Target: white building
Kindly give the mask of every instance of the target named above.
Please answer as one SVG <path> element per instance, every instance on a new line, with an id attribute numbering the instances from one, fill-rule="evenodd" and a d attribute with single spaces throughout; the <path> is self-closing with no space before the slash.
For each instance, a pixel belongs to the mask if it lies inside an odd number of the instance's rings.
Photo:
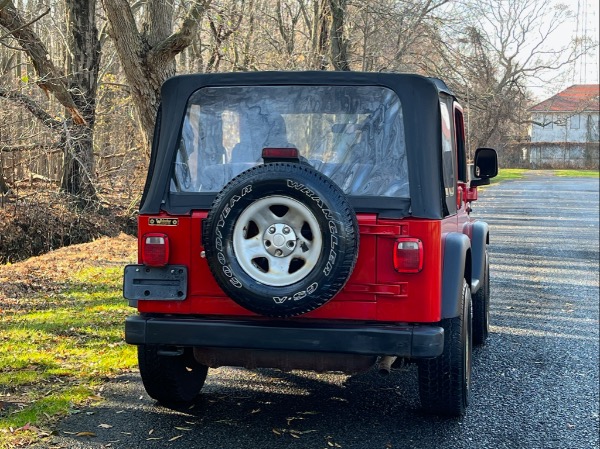
<path id="1" fill-rule="evenodd" d="M 531 142 L 529 146 L 529 162 L 533 168 L 598 168 L 600 144 L 600 85 L 594 85 L 574 85 L 554 96 L 530 108 L 531 120 Z"/>

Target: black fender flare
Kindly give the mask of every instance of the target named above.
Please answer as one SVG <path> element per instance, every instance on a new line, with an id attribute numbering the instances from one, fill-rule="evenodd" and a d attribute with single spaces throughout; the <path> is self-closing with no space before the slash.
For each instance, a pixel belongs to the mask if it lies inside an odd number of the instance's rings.
<path id="1" fill-rule="evenodd" d="M 461 233 L 454 232 L 446 234 L 443 239 L 442 291 L 441 318 L 443 319 L 456 317 L 461 315 L 461 300 L 463 285 L 463 279 L 466 279 L 469 284 L 471 283 L 471 243 L 467 235 Z"/>
<path id="2" fill-rule="evenodd" d="M 471 291 L 472 295 L 476 293 L 482 285 L 484 279 L 485 269 L 486 246 L 489 242 L 489 228 L 487 223 L 480 221 L 472 222 L 471 229 L 471 246 L 472 268 Z"/>

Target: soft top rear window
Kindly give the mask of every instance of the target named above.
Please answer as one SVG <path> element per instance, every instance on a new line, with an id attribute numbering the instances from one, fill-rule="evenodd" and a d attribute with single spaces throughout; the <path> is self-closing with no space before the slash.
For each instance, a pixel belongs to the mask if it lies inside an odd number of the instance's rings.
<path id="1" fill-rule="evenodd" d="M 228 181 L 246 169 L 262 163 L 261 154 L 263 147 L 277 148 L 294 147 L 313 167 L 329 177 L 340 186 L 345 193 L 352 196 L 375 196 L 409 198 L 408 177 L 402 109 L 398 96 L 390 89 L 378 86 L 260 86 L 204 87 L 193 94 L 189 101 L 176 157 L 170 191 L 180 193 L 208 193 L 220 191 Z"/>

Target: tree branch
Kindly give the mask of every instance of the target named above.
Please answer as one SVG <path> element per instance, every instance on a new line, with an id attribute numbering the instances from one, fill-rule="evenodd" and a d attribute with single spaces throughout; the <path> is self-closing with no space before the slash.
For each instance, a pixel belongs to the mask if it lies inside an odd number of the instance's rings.
<path id="1" fill-rule="evenodd" d="M 9 36 L 10 36 L 15 32 L 28 26 L 31 25 L 39 20 L 43 17 L 50 13 L 51 9 L 49 7 L 47 10 L 36 18 L 22 25 L 18 28 L 10 31 L 4 35 L 0 36 L 0 40 L 2 40 Z"/>
<path id="2" fill-rule="evenodd" d="M 50 154 L 60 152 L 65 144 L 58 142 L 47 144 L 38 144 L 22 145 L 8 146 L 0 145 L 0 153 L 7 153 L 25 151 L 36 150 L 54 150 L 49 152 Z"/>
<path id="3" fill-rule="evenodd" d="M 199 25 L 199 20 L 210 6 L 211 0 L 197 0 L 186 16 L 180 28 L 152 49 L 148 55 L 148 60 L 150 64 L 164 64 L 165 61 L 170 61 L 175 56 L 191 44 L 196 31 Z"/>
<path id="4" fill-rule="evenodd" d="M 51 92 L 57 99 L 70 113 L 75 123 L 80 124 L 86 124 L 85 120 L 75 104 L 70 94 L 64 81 L 65 76 L 56 68 L 49 58 L 47 49 L 34 31 L 26 24 L 22 20 L 17 10 L 11 0 L 5 0 L 3 6 L 0 10 L 0 25 L 9 31 L 9 32 L 27 54 L 31 60 L 34 67 L 39 77 L 36 83 L 47 93 Z"/>
<path id="5" fill-rule="evenodd" d="M 23 106 L 47 127 L 53 130 L 61 130 L 63 123 L 55 119 L 49 114 L 34 100 L 30 97 L 21 93 L 7 90 L 1 87 L 0 88 L 0 98 L 4 98 L 15 103 Z"/>

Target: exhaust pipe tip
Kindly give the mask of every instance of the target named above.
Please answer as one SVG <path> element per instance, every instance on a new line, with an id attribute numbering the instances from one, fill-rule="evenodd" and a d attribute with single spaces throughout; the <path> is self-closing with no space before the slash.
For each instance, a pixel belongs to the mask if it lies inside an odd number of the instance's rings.
<path id="1" fill-rule="evenodd" d="M 392 364 L 394 363 L 397 358 L 396 356 L 382 356 L 378 364 L 378 371 L 380 375 L 384 377 L 389 375 L 390 373 Z"/>

